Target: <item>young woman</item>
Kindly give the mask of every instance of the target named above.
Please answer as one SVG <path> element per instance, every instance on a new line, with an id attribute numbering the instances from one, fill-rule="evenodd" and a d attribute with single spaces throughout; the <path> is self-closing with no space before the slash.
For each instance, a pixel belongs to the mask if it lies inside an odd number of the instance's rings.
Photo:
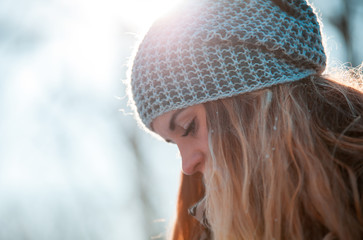
<path id="1" fill-rule="evenodd" d="M 133 101 L 143 124 L 169 142 L 177 144 L 181 154 L 183 171 L 179 195 L 176 221 L 172 238 L 179 239 L 363 239 L 363 103 L 362 78 L 358 74 L 336 81 L 324 73 L 326 59 L 322 42 L 319 23 L 310 5 L 304 0 L 189 0 L 175 12 L 154 24 L 140 44 L 132 66 L 131 83 Z"/>

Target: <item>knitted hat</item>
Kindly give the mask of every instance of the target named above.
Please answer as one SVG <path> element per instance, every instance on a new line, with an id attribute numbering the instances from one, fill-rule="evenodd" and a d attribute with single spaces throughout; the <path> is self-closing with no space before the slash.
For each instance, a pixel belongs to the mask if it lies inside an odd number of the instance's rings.
<path id="1" fill-rule="evenodd" d="M 131 87 L 134 101 L 141 120 L 149 128 L 153 119 L 169 111 L 253 91 L 277 84 L 299 80 L 308 76 L 321 73 L 325 67 L 326 57 L 323 49 L 319 23 L 310 5 L 304 0 L 188 0 L 176 11 L 154 23 L 145 36 L 139 47 L 134 59 L 131 75 Z"/>

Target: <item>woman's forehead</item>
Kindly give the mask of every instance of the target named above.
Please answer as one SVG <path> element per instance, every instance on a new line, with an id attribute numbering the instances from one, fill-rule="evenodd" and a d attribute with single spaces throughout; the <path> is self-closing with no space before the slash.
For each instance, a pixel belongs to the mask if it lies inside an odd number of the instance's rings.
<path id="1" fill-rule="evenodd" d="M 203 109 L 205 112 L 205 110 L 202 104 L 199 104 L 191 106 L 182 109 L 174 110 L 165 113 L 155 118 L 150 124 L 153 131 L 157 132 L 163 129 L 168 130 L 174 130 L 177 118 L 181 115 L 198 114 L 202 113 Z"/>

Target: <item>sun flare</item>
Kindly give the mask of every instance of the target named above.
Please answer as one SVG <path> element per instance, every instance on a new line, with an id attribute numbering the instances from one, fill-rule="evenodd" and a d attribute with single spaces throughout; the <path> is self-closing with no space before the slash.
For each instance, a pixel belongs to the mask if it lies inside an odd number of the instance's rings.
<path id="1" fill-rule="evenodd" d="M 125 4 L 126 8 L 124 9 L 123 18 L 129 22 L 135 25 L 139 28 L 144 30 L 148 28 L 154 20 L 166 13 L 178 4 L 182 0 L 132 0 L 134 1 L 129 1 Z"/>

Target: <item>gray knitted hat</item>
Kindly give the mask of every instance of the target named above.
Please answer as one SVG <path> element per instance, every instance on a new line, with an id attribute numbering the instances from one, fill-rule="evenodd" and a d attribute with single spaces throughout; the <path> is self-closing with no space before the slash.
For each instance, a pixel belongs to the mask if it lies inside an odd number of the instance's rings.
<path id="1" fill-rule="evenodd" d="M 304 0 L 188 0 L 176 11 L 154 23 L 145 36 L 139 47 L 134 59 L 131 75 L 131 87 L 134 101 L 141 120 L 149 128 L 153 119 L 169 111 L 183 108 L 197 104 L 228 97 L 282 83 L 296 81 L 312 75 L 321 73 L 325 67 L 326 58 L 322 44 L 320 28 L 317 18 L 309 4 Z"/>

